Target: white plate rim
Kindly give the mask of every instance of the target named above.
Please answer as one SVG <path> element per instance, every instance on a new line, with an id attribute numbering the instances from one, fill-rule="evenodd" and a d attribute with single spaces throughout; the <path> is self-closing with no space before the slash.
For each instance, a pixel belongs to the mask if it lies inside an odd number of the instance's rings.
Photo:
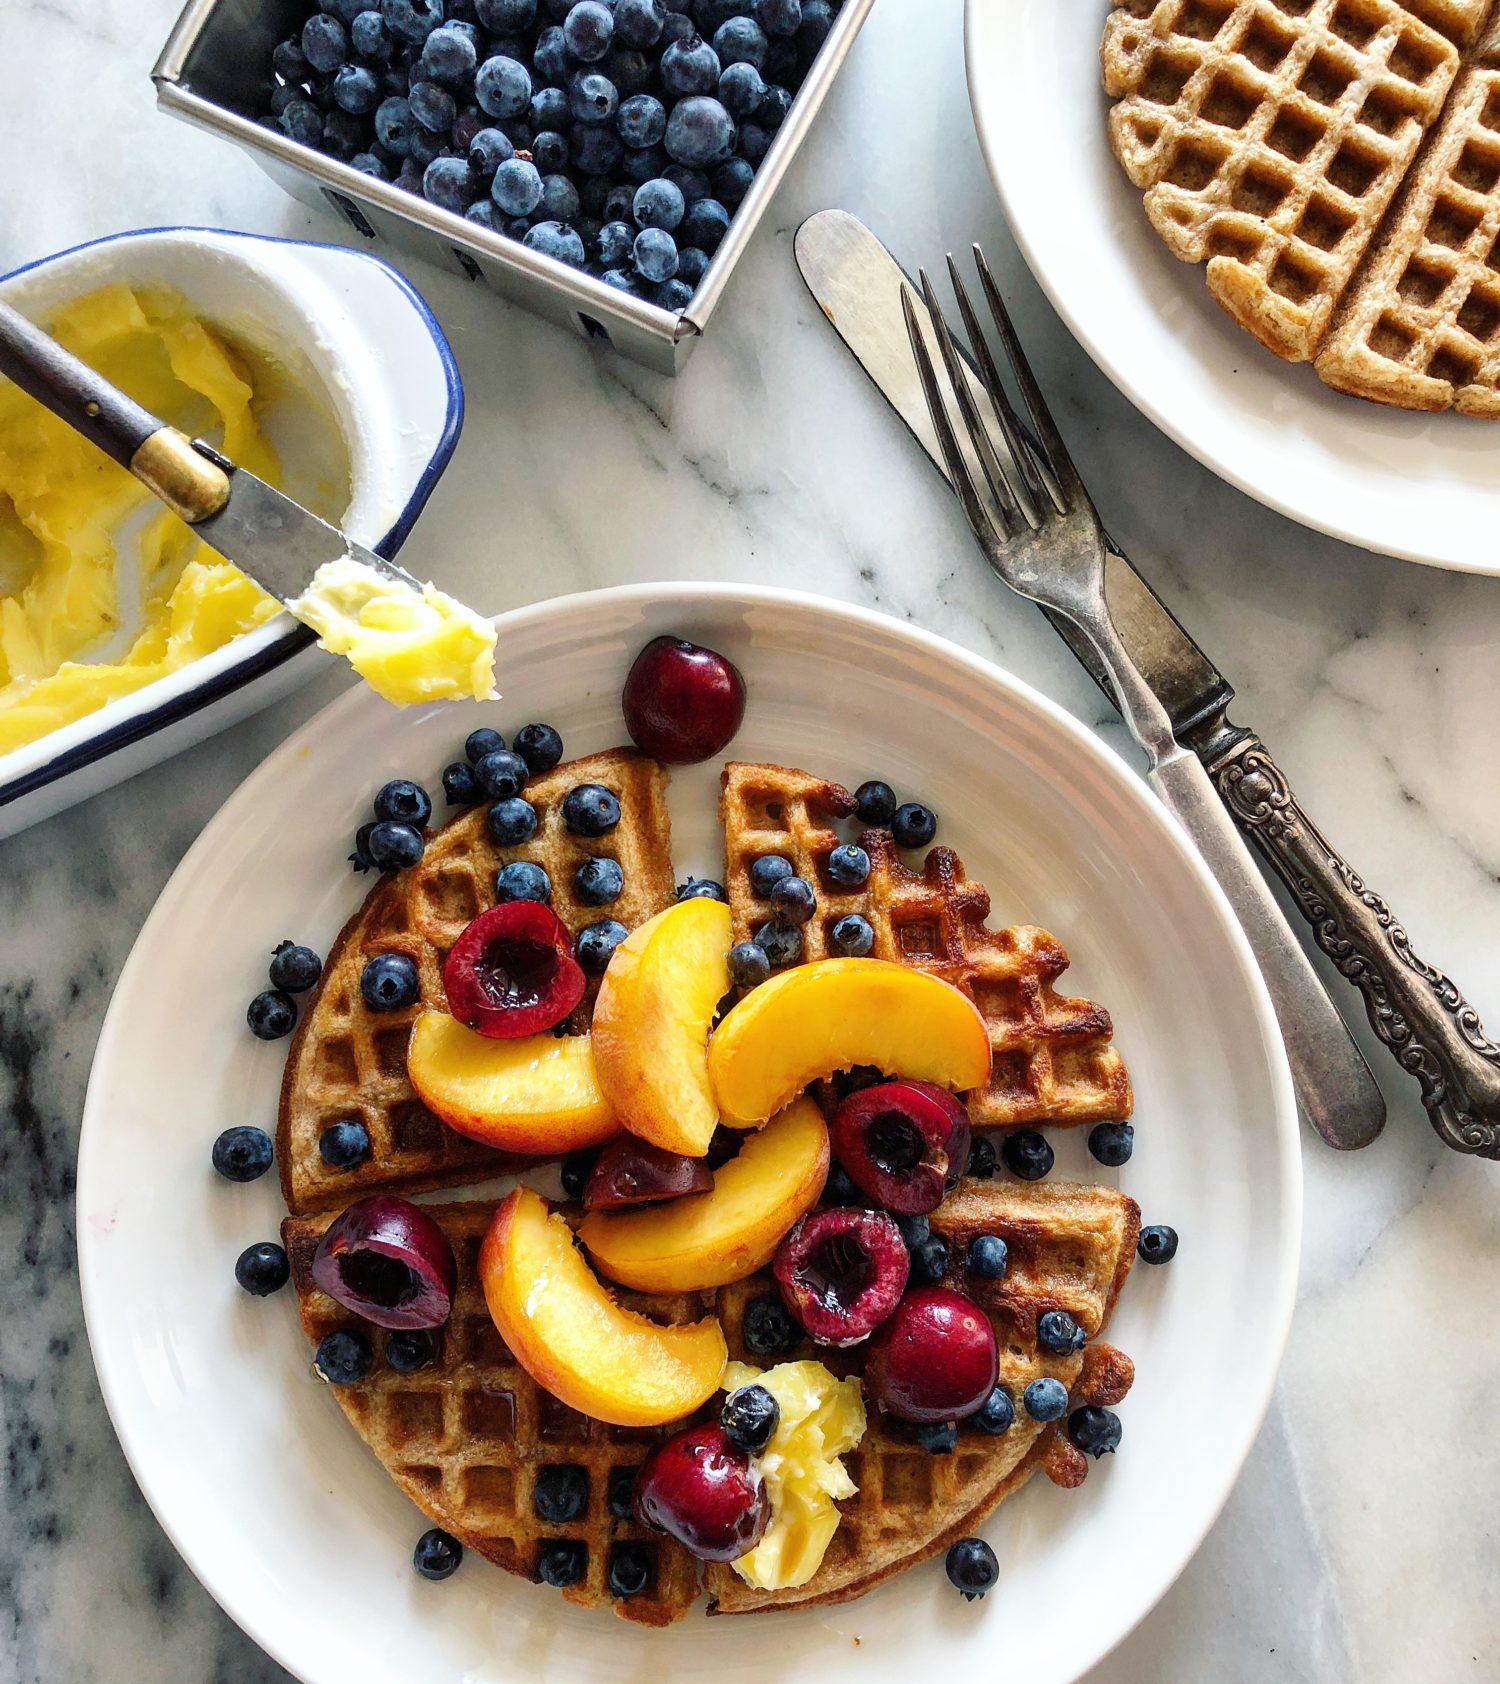
<path id="1" fill-rule="evenodd" d="M 1212 450 L 1185 420 L 1177 420 L 1142 382 L 1133 378 L 1112 350 L 1109 339 L 1089 326 L 1089 318 L 1073 307 L 1067 290 L 1060 282 L 1008 186 L 1010 176 L 1002 161 L 1004 154 L 993 127 L 991 102 L 980 82 L 981 68 L 974 44 L 980 10 L 997 0 L 965 0 L 964 29 L 966 83 L 981 153 L 1011 233 L 1031 273 L 1068 330 L 1117 389 L 1165 435 L 1215 475 L 1258 502 L 1302 526 L 1370 552 L 1446 571 L 1492 576 L 1500 575 L 1500 559 L 1485 562 L 1448 549 L 1435 554 L 1385 536 L 1377 528 L 1339 521 L 1315 505 L 1280 494 L 1275 485 L 1245 473 L 1224 453 Z M 1175 264 L 1206 293 L 1199 265 Z M 1472 419 L 1452 416 L 1428 417 L 1400 410 L 1386 413 L 1418 419 Z M 1341 402 L 1368 404 L 1365 400 L 1340 394 Z M 1247 356 L 1256 342 L 1246 332 Z"/>
<path id="2" fill-rule="evenodd" d="M 1272 1002 L 1246 939 L 1223 892 L 1176 821 L 1112 749 L 1058 704 L 1000 666 L 941 637 L 880 612 L 810 592 L 732 584 L 670 581 L 604 588 L 545 600 L 493 617 L 502 643 L 554 614 L 678 602 L 686 609 L 799 607 L 908 642 L 929 656 L 959 664 L 1035 713 L 1099 766 L 1139 809 L 1214 906 L 1225 940 L 1245 984 L 1268 1052 L 1281 1048 Z M 98 1237 L 83 1216 L 92 1182 L 92 1142 L 102 1131 L 96 1116 L 107 1109 L 101 1073 L 114 1058 L 127 996 L 143 980 L 145 939 L 157 919 L 169 915 L 172 885 L 214 847 L 227 810 L 274 784 L 281 761 L 303 752 L 333 720 L 373 704 L 363 686 L 355 686 L 328 704 L 288 737 L 230 794 L 180 860 L 148 914 L 116 982 L 96 1046 L 83 1108 L 74 1199 L 80 1293 L 90 1351 L 110 1421 L 137 1486 L 180 1558 L 219 1605 L 260 1648 L 295 1677 L 314 1684 L 289 1647 L 238 1614 L 234 1588 L 201 1553 L 193 1551 L 152 1495 L 114 1366 L 119 1353 L 101 1336 Z M 1099 1644 L 1073 1677 L 1099 1665 L 1157 1605 L 1195 1555 L 1231 1493 L 1268 1412 L 1290 1329 L 1299 1275 L 1303 1197 L 1300 1128 L 1290 1070 L 1283 1055 L 1271 1061 L 1275 1131 L 1280 1140 L 1281 1175 L 1275 1192 L 1283 1217 L 1283 1241 L 1274 1264 L 1272 1359 L 1262 1373 L 1241 1445 L 1225 1462 L 1197 1528 L 1184 1528 L 1177 1550 L 1154 1578 L 1138 1612 Z"/>

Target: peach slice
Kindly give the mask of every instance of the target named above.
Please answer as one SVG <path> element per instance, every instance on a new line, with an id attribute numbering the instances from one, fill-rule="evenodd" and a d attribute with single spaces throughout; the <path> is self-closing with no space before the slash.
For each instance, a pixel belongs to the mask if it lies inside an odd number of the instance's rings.
<path id="1" fill-rule="evenodd" d="M 520 1186 L 497 1208 L 480 1250 L 479 1273 L 490 1314 L 503 1340 L 529 1376 L 561 1401 L 592 1418 L 628 1428 L 661 1425 L 693 1414 L 717 1389 L 728 1357 L 721 1325 L 713 1317 L 690 1325 L 662 1326 L 618 1305 L 588 1266 L 566 1222 L 534 1191 Z"/>
<path id="2" fill-rule="evenodd" d="M 711 899 L 693 898 L 676 903 L 637 928 L 614 951 L 599 990 L 591 1029 L 600 1089 L 624 1127 L 665 1150 L 691 1157 L 705 1156 L 719 1116 L 708 1077 L 706 1046 L 715 1011 L 730 986 L 726 956 L 732 940 L 729 906 Z"/>
<path id="3" fill-rule="evenodd" d="M 781 972 L 752 990 L 727 1014 L 713 1034 L 708 1060 L 711 1081 L 724 1122 L 742 1127 L 759 1125 L 786 1105 L 811 1082 L 856 1065 L 871 1065 L 890 1075 L 926 1081 L 960 1092 L 984 1085 L 990 1074 L 991 1050 L 985 1019 L 965 995 L 936 976 L 877 959 L 834 959 L 810 963 Z"/>
<path id="4" fill-rule="evenodd" d="M 830 1157 L 828 1130 L 817 1107 L 805 1097 L 795 1102 L 746 1140 L 739 1154 L 715 1171 L 712 1189 L 644 1209 L 590 1212 L 577 1233 L 602 1274 L 633 1289 L 664 1293 L 708 1289 L 743 1279 L 768 1263 L 785 1233 L 817 1201 L 826 1179 Z"/>
<path id="5" fill-rule="evenodd" d="M 424 1105 L 460 1134 L 505 1151 L 526 1154 L 560 1154 L 598 1145 L 620 1132 L 620 1126 L 600 1090 L 589 1036 L 559 1038 L 548 1034 L 503 1041 L 482 1036 L 445 1013 L 427 1010 L 415 1022 L 407 1051 L 408 1077 Z"/>

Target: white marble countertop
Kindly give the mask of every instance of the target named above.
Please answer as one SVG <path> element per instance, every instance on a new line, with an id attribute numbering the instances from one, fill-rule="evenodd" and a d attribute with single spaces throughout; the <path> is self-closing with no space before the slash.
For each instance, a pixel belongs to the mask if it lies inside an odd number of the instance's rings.
<path id="1" fill-rule="evenodd" d="M 994 257 L 1083 472 L 1114 532 L 1238 685 L 1238 715 L 1264 734 L 1319 822 L 1402 915 L 1420 951 L 1455 975 L 1493 1030 L 1500 1017 L 1500 798 L 1494 722 L 1500 711 L 1500 583 L 1387 561 L 1301 530 L 1216 480 L 1142 421 L 1071 342 L 1031 282 L 1007 235 L 979 158 L 964 92 L 960 0 L 881 0 L 688 371 L 676 384 L 641 372 L 419 265 L 410 270 L 450 333 L 468 390 L 468 419 L 458 453 L 402 558 L 490 611 L 612 582 L 676 578 L 745 580 L 810 588 L 913 619 L 1001 662 L 1129 750 L 1101 698 L 1037 614 L 992 584 L 941 485 L 824 325 L 793 268 L 791 232 L 814 209 L 839 204 L 865 217 L 910 264 L 977 236 Z M 1306 1137 L 1306 1241 L 1299 1308 L 1272 1413 L 1223 1516 L 1179 1583 L 1088 1684 L 1312 1681 L 1324 1684 L 1477 1684 L 1500 1677 L 1500 1619 L 1492 1589 L 1500 1468 L 1489 1406 L 1500 1344 L 1485 1305 L 1500 1262 L 1500 1170 L 1443 1151 L 1390 1058 L 1372 1050 L 1392 1116 L 1376 1146 L 1347 1158 Z M 273 745 L 346 682 L 334 669 L 296 696 L 238 729 L 0 847 L 0 1248 L 10 1280 L 0 1334 L 0 1406 L 7 1456 L 0 1516 L 0 1678 L 11 1684 L 257 1684 L 286 1676 L 231 1624 L 182 1565 L 141 1499 L 109 1427 L 81 1329 L 71 1201 L 78 1120 L 93 1046 L 114 981 L 149 906 L 202 823 Z M 148 72 L 178 0 L 4 0 L 0 57 L 5 66 L 0 271 L 109 231 L 172 223 L 208 224 L 339 241 L 340 224 L 296 207 L 235 150 L 155 114 Z"/>

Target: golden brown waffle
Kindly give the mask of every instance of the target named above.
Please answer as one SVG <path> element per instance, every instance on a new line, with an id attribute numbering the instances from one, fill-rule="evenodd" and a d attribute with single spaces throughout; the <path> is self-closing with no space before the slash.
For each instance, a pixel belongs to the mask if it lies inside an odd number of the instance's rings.
<path id="1" fill-rule="evenodd" d="M 633 1432 L 584 1418 L 537 1387 L 504 1346 L 489 1317 L 476 1273 L 479 1246 L 494 1209 L 488 1201 L 426 1207 L 450 1238 L 458 1267 L 454 1309 L 430 1367 L 401 1375 L 384 1362 L 385 1334 L 370 1329 L 376 1360 L 362 1382 L 332 1390 L 348 1418 L 401 1488 L 437 1524 L 498 1565 L 534 1581 L 541 1547 L 551 1538 L 577 1539 L 588 1547 L 586 1576 L 563 1594 L 582 1607 L 612 1604 L 625 1619 L 662 1626 L 684 1615 L 698 1593 L 699 1564 L 677 1545 L 612 1514 L 608 1499 L 611 1476 L 637 1466 L 669 1428 Z M 1134 1377 L 1128 1358 L 1104 1344 L 1061 1358 L 1036 1349 L 1036 1319 L 1048 1309 L 1067 1309 L 1093 1339 L 1105 1325 L 1133 1259 L 1140 1215 L 1132 1200 L 1105 1188 L 968 1182 L 931 1218 L 957 1261 L 947 1282 L 973 1296 L 993 1318 L 999 1337 L 1002 1379 L 1018 1402 L 1028 1382 L 1045 1373 L 1061 1380 L 1075 1402 L 1118 1403 Z M 1061 1485 L 1079 1484 L 1087 1465 L 1057 1424 L 1039 1426 L 1018 1407 L 1015 1425 L 998 1439 L 964 1426 L 956 1453 L 936 1458 L 872 1411 L 870 1430 L 847 1464 L 860 1490 L 842 1506 L 844 1518 L 818 1574 L 804 1587 L 777 1592 L 754 1591 L 726 1567 L 710 1567 L 704 1581 L 720 1613 L 849 1600 L 970 1531 L 1040 1466 Z M 743 1341 L 746 1306 L 777 1289 L 768 1271 L 713 1294 L 656 1297 L 620 1292 L 620 1301 L 663 1322 L 690 1321 L 716 1308 L 733 1358 L 766 1365 Z M 330 1215 L 286 1219 L 282 1231 L 305 1333 L 314 1345 L 334 1329 L 364 1326 L 311 1284 L 311 1259 Z M 588 1509 L 575 1523 L 544 1523 L 531 1500 L 539 1469 L 560 1462 L 588 1473 Z M 652 1559 L 652 1579 L 641 1596 L 618 1600 L 608 1591 L 608 1552 L 621 1540 L 642 1543 Z M 1002 1283 L 969 1278 L 961 1260 L 979 1233 L 999 1233 L 1010 1249 L 1011 1265 Z M 861 1351 L 833 1352 L 806 1343 L 790 1355 L 818 1357 L 842 1374 L 860 1371 Z"/>
<path id="2" fill-rule="evenodd" d="M 1473 413 L 1491 412 L 1467 388 L 1478 384 L 1487 397 L 1488 309 L 1487 244 L 1478 231 L 1494 180 L 1488 135 L 1500 116 L 1461 68 L 1490 10 L 1491 0 L 1114 0 L 1102 43 L 1103 83 L 1116 102 L 1109 116 L 1110 145 L 1143 197 L 1150 220 L 1175 256 L 1206 264 L 1209 290 L 1226 311 L 1276 354 L 1291 360 L 1314 360 L 1324 378 L 1387 402 L 1437 407 L 1442 384 Z M 1419 245 L 1439 245 L 1444 279 L 1433 316 L 1385 304 Z M 1423 148 L 1442 118 L 1450 105 L 1453 147 Z M 1377 245 L 1391 260 L 1362 271 L 1365 254 Z M 1477 282 L 1480 294 L 1462 327 L 1458 321 Z"/>
<path id="3" fill-rule="evenodd" d="M 731 763 L 724 770 L 720 808 L 726 844 L 726 884 L 736 942 L 748 939 L 770 914 L 770 905 L 753 894 L 749 867 L 763 854 L 782 854 L 816 890 L 817 910 L 803 929 L 805 960 L 830 957 L 829 930 L 845 914 L 863 915 L 874 929 L 873 956 L 935 973 L 970 995 L 988 1023 L 994 1058 L 989 1086 L 966 1097 L 972 1121 L 980 1129 L 1040 1122 L 1062 1126 L 1129 1117 L 1133 1105 L 1128 1073 L 1112 1041 L 1112 1021 L 1103 1006 L 1058 994 L 1053 985 L 1069 963 L 1065 949 L 1048 932 L 1029 925 L 990 931 L 985 925 L 991 902 L 986 888 L 967 879 L 959 856 L 941 846 L 930 851 L 921 875 L 904 866 L 889 831 L 869 829 L 858 838 L 872 860 L 869 880 L 857 890 L 841 889 L 827 874 L 827 856 L 844 840 L 832 825 L 855 811 L 849 791 L 798 771 L 772 765 Z"/>
<path id="4" fill-rule="evenodd" d="M 332 1215 L 285 1219 L 282 1230 L 304 1330 L 314 1345 L 338 1328 L 362 1328 L 372 1336 L 376 1359 L 364 1381 L 332 1390 L 350 1421 L 400 1487 L 426 1515 L 473 1550 L 511 1572 L 537 1581 L 540 1550 L 549 1539 L 575 1539 L 589 1546 L 585 1577 L 563 1593 L 583 1607 L 613 1603 L 624 1617 L 646 1625 L 666 1625 L 684 1614 L 698 1594 L 698 1563 L 683 1548 L 610 1513 L 608 1488 L 614 1471 L 637 1467 L 666 1431 L 611 1427 L 571 1410 L 534 1383 L 505 1346 L 489 1316 L 477 1272 L 479 1247 L 494 1211 L 493 1201 L 425 1206 L 453 1245 L 458 1274 L 452 1313 L 431 1366 L 413 1373 L 399 1374 L 384 1361 L 386 1335 L 350 1315 L 311 1284 L 312 1254 Z M 588 1474 L 588 1507 L 577 1521 L 559 1524 L 543 1522 L 534 1511 L 533 1494 L 541 1468 L 558 1464 L 582 1467 Z M 609 1547 L 617 1541 L 640 1541 L 652 1557 L 652 1579 L 642 1594 L 624 1601 L 611 1597 L 607 1583 Z M 697 1297 L 651 1300 L 620 1292 L 620 1301 L 669 1321 L 700 1320 L 706 1301 Z"/>
<path id="5" fill-rule="evenodd" d="M 423 1007 L 445 1009 L 441 966 L 462 928 L 494 902 L 494 875 L 502 864 L 525 859 L 545 867 L 553 885 L 553 908 L 572 933 L 605 917 L 633 927 L 669 905 L 674 893 L 664 768 L 631 750 L 618 748 L 560 766 L 528 783 L 525 794 L 539 814 L 538 832 L 525 844 L 500 848 L 489 838 L 486 803 L 464 813 L 430 837 L 421 863 L 377 884 L 338 937 L 291 1046 L 282 1087 L 277 1146 L 283 1192 L 290 1210 L 303 1212 L 350 1201 L 374 1190 L 448 1186 L 506 1172 L 529 1162 L 480 1145 L 450 1130 L 418 1101 L 406 1074 L 406 1050 L 412 1024 Z M 377 1013 L 365 1006 L 359 978 L 368 958 L 388 952 L 412 957 L 420 973 L 420 1003 L 409 1008 Z M 622 817 L 616 828 L 598 840 L 574 836 L 562 822 L 561 803 L 569 791 L 583 782 L 599 783 L 618 795 Z M 331 1123 L 356 1118 L 370 1131 L 372 1155 L 353 1170 L 331 1170 L 318 1155 L 318 1137 Z M 622 895 L 608 907 L 584 906 L 573 893 L 575 869 L 590 855 L 615 857 L 625 873 Z M 593 982 L 569 1026 L 576 1033 L 586 1031 L 598 982 Z"/>

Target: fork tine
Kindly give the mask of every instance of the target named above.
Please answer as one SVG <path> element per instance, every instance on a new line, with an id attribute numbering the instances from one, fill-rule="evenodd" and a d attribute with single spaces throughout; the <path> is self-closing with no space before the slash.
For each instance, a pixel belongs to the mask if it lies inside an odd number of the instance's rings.
<path id="1" fill-rule="evenodd" d="M 948 271 L 968 339 L 979 367 L 981 379 L 1012 459 L 1033 499 L 1051 498 L 1052 493 L 1040 469 L 1036 448 L 1027 437 L 1001 380 L 987 340 L 953 256 L 950 252 L 946 259 Z"/>
<path id="2" fill-rule="evenodd" d="M 1028 363 L 981 247 L 976 243 L 972 249 L 982 289 L 1011 368 L 1019 386 L 1049 468 L 1059 487 L 1069 496 L 1088 496 Z M 1066 504 L 1054 487 L 1052 494 L 1059 513 L 1066 513 Z"/>
<path id="3" fill-rule="evenodd" d="M 1024 496 L 1026 489 L 1024 479 L 1020 492 L 1014 487 L 997 454 L 973 398 L 967 371 L 962 364 L 947 324 L 936 298 L 930 277 L 925 268 L 918 269 L 923 296 L 954 395 L 957 401 L 974 450 L 992 494 L 1004 512 L 1008 529 L 1019 520 L 1036 527 L 1034 504 Z"/>
<path id="4" fill-rule="evenodd" d="M 903 314 L 920 381 L 951 482 L 958 496 L 975 537 L 986 551 L 1002 542 L 1009 533 L 999 533 L 974 483 L 944 403 L 935 368 L 918 321 L 916 301 L 909 285 L 903 279 L 901 293 Z"/>

